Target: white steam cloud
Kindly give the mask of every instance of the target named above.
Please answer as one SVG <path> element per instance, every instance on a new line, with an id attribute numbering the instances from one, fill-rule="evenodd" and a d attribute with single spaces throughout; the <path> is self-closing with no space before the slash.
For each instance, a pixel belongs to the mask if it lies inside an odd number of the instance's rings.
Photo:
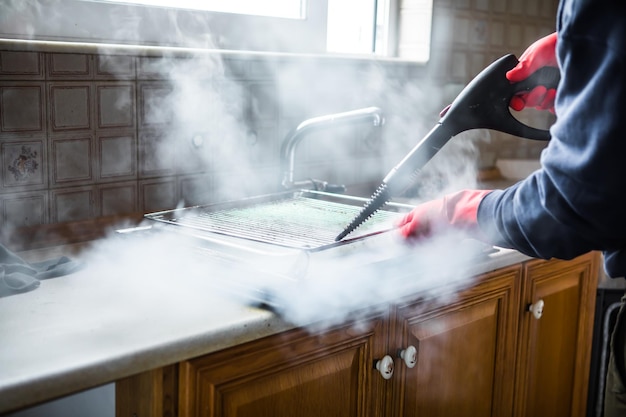
<path id="1" fill-rule="evenodd" d="M 180 205 L 201 204 L 276 190 L 280 183 L 277 160 L 280 141 L 287 126 L 275 126 L 263 134 L 264 126 L 250 123 L 254 119 L 262 119 L 269 106 L 280 106 L 279 118 L 294 127 L 305 118 L 371 106 L 381 106 L 387 117 L 382 143 L 373 143 L 378 163 L 362 164 L 356 174 L 359 180 L 377 182 L 437 122 L 437 113 L 446 103 L 434 87 L 387 74 L 388 65 L 365 64 L 359 69 L 358 61 L 338 63 L 324 58 L 295 64 L 287 60 L 231 60 L 227 66 L 217 54 L 205 53 L 186 57 L 178 53 L 160 58 L 146 58 L 156 73 L 166 76 L 170 89 L 162 99 L 153 102 L 145 119 L 165 122 L 156 164 L 168 165 L 175 158 L 186 174 L 202 175 L 188 191 Z M 153 294 L 162 292 L 164 300 L 185 300 L 185 292 L 217 291 L 246 303 L 265 299 L 288 320 L 297 324 L 318 326 L 338 323 L 357 312 L 381 308 L 399 298 L 416 292 L 431 297 L 451 297 L 453 292 L 441 292 L 442 286 L 455 283 L 461 288 L 469 284 L 467 272 L 482 255 L 482 246 L 466 241 L 461 235 L 449 234 L 412 246 L 391 232 L 355 244 L 354 249 L 337 248 L 315 253 L 284 251 L 274 255 L 244 254 L 241 262 L 207 256 L 183 236 L 172 233 L 149 233 L 126 238 L 116 235 L 95 244 L 81 255 L 100 278 L 114 277 L 128 287 L 129 298 L 141 293 L 142 285 L 151 285 Z M 450 190 L 476 186 L 475 143 L 486 138 L 483 131 L 459 135 L 428 165 L 416 196 L 420 199 L 432 198 Z M 194 36 L 197 47 L 210 48 L 215 37 L 206 21 L 191 21 L 179 21 L 180 15 L 171 15 L 177 38 Z M 336 132 L 327 132 L 328 139 L 302 145 L 304 154 L 314 149 L 324 155 L 353 155 L 354 141 L 339 139 Z M 249 77 L 238 80 L 236 62 L 245 75 L 253 63 L 267 68 L 254 68 L 254 74 L 267 71 L 272 77 L 260 79 L 255 85 L 275 85 L 274 96 L 261 98 L 253 93 Z M 114 38 L 127 38 L 145 22 L 134 15 L 117 16 L 122 27 Z M 175 280 L 181 273 L 205 281 L 200 289 L 177 286 Z M 207 28 L 199 32 L 193 28 Z"/>

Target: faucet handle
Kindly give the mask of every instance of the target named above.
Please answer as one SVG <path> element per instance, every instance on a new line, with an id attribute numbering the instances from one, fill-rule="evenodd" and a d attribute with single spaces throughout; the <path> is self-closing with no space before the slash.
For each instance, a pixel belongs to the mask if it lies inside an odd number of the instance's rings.
<path id="1" fill-rule="evenodd" d="M 331 193 L 339 194 L 343 194 L 346 190 L 346 186 L 341 184 L 332 184 L 327 182 L 323 182 L 323 187 L 317 191 L 323 191 Z"/>
<path id="2" fill-rule="evenodd" d="M 292 184 L 292 188 L 302 188 L 311 189 L 317 191 L 329 192 L 330 193 L 341 194 L 345 192 L 347 186 L 340 184 L 333 184 L 326 181 L 319 180 L 315 179 L 309 179 L 307 180 L 297 181 Z"/>

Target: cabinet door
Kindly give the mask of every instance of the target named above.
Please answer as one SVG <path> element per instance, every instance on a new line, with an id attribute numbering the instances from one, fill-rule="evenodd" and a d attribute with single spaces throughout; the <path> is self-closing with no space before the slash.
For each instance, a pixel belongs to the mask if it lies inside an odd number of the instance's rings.
<path id="1" fill-rule="evenodd" d="M 382 379 L 373 368 L 374 359 L 385 354 L 388 337 L 388 318 L 380 316 L 364 322 L 354 323 L 330 330 L 321 334 L 310 334 L 301 329 L 266 338 L 220 352 L 181 363 L 179 385 L 180 389 L 179 410 L 181 416 L 269 417 L 369 416 L 381 414 L 383 384 L 389 382 Z"/>
<path id="2" fill-rule="evenodd" d="M 397 321 L 400 331 L 395 338 L 399 350 L 413 345 L 417 351 L 417 364 L 411 369 L 400 360 L 396 369 L 394 389 L 394 403 L 397 408 L 392 414 L 397 416 L 454 417 L 504 416 L 511 415 L 514 375 L 515 350 L 521 265 L 472 279 L 479 283 L 466 290 L 448 293 L 441 301 L 417 303 L 400 307 L 397 313 Z"/>
<path id="3" fill-rule="evenodd" d="M 591 253 L 571 261 L 532 261 L 527 263 L 520 322 L 520 339 L 515 411 L 517 416 L 585 416 L 595 299 L 598 275 L 597 254 Z M 540 318 L 536 318 L 527 308 L 540 300 L 545 304 Z"/>

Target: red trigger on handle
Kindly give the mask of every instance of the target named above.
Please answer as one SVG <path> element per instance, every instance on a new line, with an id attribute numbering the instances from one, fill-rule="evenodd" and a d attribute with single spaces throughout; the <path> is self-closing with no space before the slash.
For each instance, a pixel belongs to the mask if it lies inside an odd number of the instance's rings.
<path id="1" fill-rule="evenodd" d="M 445 108 L 440 111 L 439 115 L 440 117 L 444 117 L 446 113 L 447 113 L 451 106 L 451 104 L 448 104 Z"/>

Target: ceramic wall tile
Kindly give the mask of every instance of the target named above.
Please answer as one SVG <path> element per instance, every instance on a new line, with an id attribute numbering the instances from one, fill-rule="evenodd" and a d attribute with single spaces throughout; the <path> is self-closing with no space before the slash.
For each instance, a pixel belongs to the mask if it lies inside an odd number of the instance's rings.
<path id="1" fill-rule="evenodd" d="M 135 64 L 136 58 L 132 56 L 114 55 L 97 55 L 95 58 L 95 79 L 118 80 L 132 80 L 136 78 Z"/>
<path id="2" fill-rule="evenodd" d="M 48 78 L 51 80 L 64 80 L 87 79 L 92 79 L 94 75 L 93 68 L 93 56 L 84 54 L 60 53 L 48 53 L 47 72 Z"/>
<path id="3" fill-rule="evenodd" d="M 149 131 L 143 131 L 139 133 L 138 153 L 139 167 L 139 177 L 144 178 L 149 177 L 175 175 L 177 168 L 177 150 L 171 139 L 175 134 L 171 132 Z"/>
<path id="4" fill-rule="evenodd" d="M 307 59 L 204 55 L 198 59 L 168 57 L 19 51 L 0 51 L 0 221 L 23 225 L 84 219 L 135 211 L 154 211 L 175 208 L 181 200 L 190 206 L 280 190 L 281 177 L 279 155 L 281 142 L 291 129 L 311 117 L 373 105 L 381 106 L 392 122 L 385 125 L 382 147 L 391 131 L 395 141 L 411 142 L 404 129 L 393 125 L 394 118 L 416 120 L 415 114 L 430 114 L 433 110 L 414 105 L 411 97 L 446 85 L 464 85 L 487 64 L 507 53 L 521 54 L 530 42 L 553 31 L 557 0 L 443 0 L 434 2 L 430 61 L 425 65 L 378 62 L 372 67 L 346 60 L 326 61 L 322 67 Z M 297 179 L 309 175 L 343 183 L 356 183 L 385 172 L 371 174 L 370 165 L 385 165 L 378 160 L 380 143 L 359 138 L 306 139 L 297 151 Z M 403 1 L 400 15 L 403 56 L 418 56 L 426 45 L 420 44 L 420 1 Z M 489 144 L 498 154 L 536 156 L 540 145 L 501 134 Z M 427 76 L 427 86 L 415 81 Z M 376 81 L 385 80 L 377 93 Z"/>
<path id="5" fill-rule="evenodd" d="M 98 178 L 101 181 L 117 181 L 137 178 L 137 141 L 135 133 L 132 129 L 131 131 L 104 132 L 98 133 L 96 139 L 97 143 L 96 148 L 96 152 L 98 160 L 99 173 Z"/>
<path id="6" fill-rule="evenodd" d="M 17 80 L 21 79 L 32 80 L 44 80 L 44 54 L 39 52 L 11 51 L 0 51 L 0 80 L 6 79 Z"/>
<path id="7" fill-rule="evenodd" d="M 213 187 L 213 176 L 206 174 L 199 174 L 197 175 L 192 175 L 180 176 L 178 180 L 179 182 L 178 187 L 180 194 L 179 199 L 184 202 L 184 206 L 189 206 L 204 205 L 212 203 L 214 198 Z"/>
<path id="8" fill-rule="evenodd" d="M 242 147 L 242 151 L 248 154 L 247 161 L 254 167 L 262 167 L 275 166 L 279 164 L 281 138 L 278 135 L 278 130 L 275 123 L 267 122 L 257 122 L 251 129 L 246 136 L 244 143 Z"/>
<path id="9" fill-rule="evenodd" d="M 138 111 L 139 127 L 144 128 L 148 127 L 153 128 L 162 128 L 173 122 L 172 102 L 170 100 L 173 96 L 173 88 L 171 84 L 163 82 L 141 82 L 138 86 Z"/>
<path id="10" fill-rule="evenodd" d="M 95 84 L 96 100 L 97 129 L 120 128 L 133 128 L 135 125 L 135 91 L 134 84 L 130 83 L 123 83 L 104 82 Z"/>
<path id="11" fill-rule="evenodd" d="M 164 179 L 143 180 L 139 181 L 139 210 L 142 212 L 151 212 L 171 209 L 177 207 L 179 200 L 177 194 L 177 182 L 175 178 L 162 178 Z"/>
<path id="12" fill-rule="evenodd" d="M 277 121 L 279 113 L 278 114 L 277 94 L 276 89 L 273 83 L 255 83 L 257 82 L 248 84 L 247 89 L 249 92 L 249 118 L 253 120 L 258 120 Z"/>
<path id="13" fill-rule="evenodd" d="M 45 119 L 46 111 L 44 83 L 38 82 L 0 82 L 0 136 L 7 134 L 28 134 L 40 134 L 45 132 Z"/>
<path id="14" fill-rule="evenodd" d="M 133 182 L 121 182 L 97 186 L 99 207 L 98 216 L 106 216 L 121 215 L 125 213 L 133 213 L 137 211 L 137 184 L 134 180 Z"/>
<path id="15" fill-rule="evenodd" d="M 177 174 L 188 174 L 205 172 L 213 165 L 216 152 L 216 148 L 220 146 L 221 140 L 212 129 L 210 132 L 202 131 L 192 133 L 184 130 L 180 132 L 178 130 L 171 138 L 164 142 L 162 146 L 166 149 L 172 150 L 171 154 L 171 158 L 175 158 L 174 169 Z"/>
<path id="16" fill-rule="evenodd" d="M 15 193 L 0 196 L 2 223 L 3 227 L 12 227 L 35 226 L 49 223 L 48 208 L 48 191 L 37 191 L 39 192 Z"/>
<path id="17" fill-rule="evenodd" d="M 220 62 L 221 58 L 199 57 L 198 59 L 165 57 L 138 57 L 137 62 L 137 79 L 142 80 L 154 80 L 175 79 L 182 80 L 190 78 L 201 78 L 208 79 L 212 78 L 214 71 L 220 72 L 223 71 Z"/>
<path id="18" fill-rule="evenodd" d="M 501 20 L 495 20 L 491 23 L 490 32 L 490 42 L 492 46 L 499 47 L 503 46 L 505 42 L 505 33 L 506 23 Z"/>
<path id="19" fill-rule="evenodd" d="M 80 185 L 94 182 L 95 177 L 93 136 L 89 134 L 84 134 L 51 138 L 50 149 L 50 175 L 51 187 L 67 186 L 69 184 Z"/>
<path id="20" fill-rule="evenodd" d="M 47 161 L 45 139 L 41 138 L 37 140 L 10 142 L 5 141 L 0 144 L 2 175 L 2 190 L 8 192 L 47 188 L 48 184 L 47 177 L 48 179 L 45 161 Z"/>
<path id="21" fill-rule="evenodd" d="M 90 219 L 96 217 L 96 203 L 97 194 L 93 186 L 86 186 L 82 187 L 74 187 L 50 191 L 50 201 L 51 223 L 77 221 Z"/>
<path id="22" fill-rule="evenodd" d="M 54 82 L 49 84 L 50 115 L 49 120 L 51 133 L 62 132 L 76 130 L 90 130 L 94 128 L 93 121 L 93 85 L 86 83 L 62 82 Z"/>

